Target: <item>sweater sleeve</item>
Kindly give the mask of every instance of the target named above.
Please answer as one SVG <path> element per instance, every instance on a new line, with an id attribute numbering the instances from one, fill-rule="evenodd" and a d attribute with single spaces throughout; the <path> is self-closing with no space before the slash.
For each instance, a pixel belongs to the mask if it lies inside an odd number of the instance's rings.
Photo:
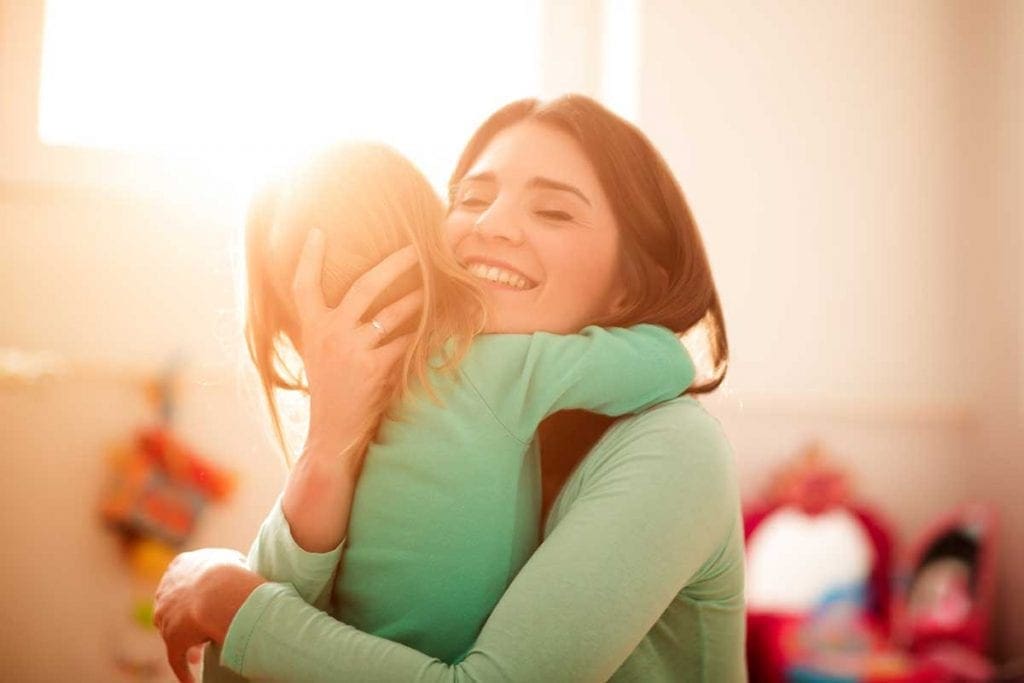
<path id="1" fill-rule="evenodd" d="M 247 556 L 248 568 L 280 586 L 286 586 L 301 600 L 320 609 L 326 609 L 329 596 L 329 587 L 340 558 L 344 540 L 335 548 L 323 553 L 309 552 L 299 546 L 292 536 L 289 525 L 281 507 L 282 496 L 279 495 L 260 527 Z M 220 648 L 212 643 L 204 651 L 203 683 L 238 683 L 245 680 L 221 665 Z"/>
<path id="2" fill-rule="evenodd" d="M 503 334 L 478 336 L 463 368 L 463 373 L 500 422 L 520 441 L 529 442 L 543 418 L 562 409 L 582 409 L 610 416 L 618 416 L 638 412 L 658 403 L 679 396 L 694 380 L 695 368 L 691 358 L 675 333 L 661 325 L 642 324 L 626 328 L 585 327 L 579 334 L 560 335 L 542 332 L 526 335 Z"/>
<path id="3" fill-rule="evenodd" d="M 266 583 L 255 590 L 236 613 L 223 646 L 220 663 L 247 677 L 307 681 L 480 681 L 607 680 L 625 661 L 684 586 L 722 569 L 714 566 L 724 547 L 738 532 L 738 496 L 731 468 L 731 451 L 717 428 L 682 429 L 665 420 L 658 424 L 625 431 L 560 505 L 561 518 L 506 591 L 463 661 L 450 665 L 402 645 L 361 632 L 308 605 L 289 584 Z"/>
<path id="4" fill-rule="evenodd" d="M 344 539 L 334 548 L 325 552 L 310 552 L 300 547 L 294 539 L 281 506 L 282 493 L 275 501 L 269 513 L 261 525 L 248 553 L 248 567 L 269 581 L 291 584 L 299 596 L 307 603 L 316 604 L 324 597 L 340 558 Z"/>

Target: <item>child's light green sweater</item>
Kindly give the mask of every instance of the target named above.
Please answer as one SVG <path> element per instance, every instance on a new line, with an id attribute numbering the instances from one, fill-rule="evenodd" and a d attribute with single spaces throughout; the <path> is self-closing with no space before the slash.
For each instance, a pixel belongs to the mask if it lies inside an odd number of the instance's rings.
<path id="1" fill-rule="evenodd" d="M 385 420 L 369 448 L 355 495 L 331 611 L 356 628 L 415 648 L 447 662 L 457 661 L 472 645 L 491 610 L 538 543 L 540 506 L 537 447 L 534 437 L 541 420 L 560 409 L 582 408 L 608 415 L 623 415 L 680 395 L 694 379 L 694 366 L 677 337 L 666 328 L 643 324 L 629 329 L 588 327 L 579 334 L 485 335 L 476 338 L 459 369 L 459 383 L 437 381 L 444 406 L 435 405 L 419 390 L 404 402 L 397 420 Z"/>
<path id="2" fill-rule="evenodd" d="M 400 421 L 386 421 L 369 451 L 357 491 L 330 612 L 350 626 L 407 645 L 444 662 L 480 663 L 479 636 L 488 616 L 536 545 L 538 473 L 534 431 L 546 414 L 565 408 L 583 408 L 614 415 L 638 411 L 679 394 L 693 380 L 693 365 L 670 331 L 650 325 L 624 329 L 587 328 L 581 335 L 487 335 L 477 339 L 460 369 L 461 383 L 443 387 L 443 411 L 424 398 L 409 401 Z M 337 648 L 339 635 L 356 633 L 307 605 L 291 604 L 286 594 L 310 604 L 324 593 L 342 548 L 323 554 L 307 553 L 295 545 L 277 503 L 249 554 L 254 569 L 272 581 L 252 594 L 232 623 L 222 658 L 223 663 L 250 676 L 295 680 L 367 679 L 370 673 L 354 665 L 365 652 L 347 665 Z M 375 675 L 384 680 L 404 679 L 409 670 L 401 668 L 389 676 L 386 664 Z M 309 647 L 320 654 L 312 660 L 289 655 Z M 370 641 L 369 648 L 382 655 L 387 641 Z M 213 657 L 208 657 L 207 681 L 216 679 Z M 255 661 L 274 663 L 273 671 L 253 667 Z M 344 666 L 324 669 L 324 658 Z"/>

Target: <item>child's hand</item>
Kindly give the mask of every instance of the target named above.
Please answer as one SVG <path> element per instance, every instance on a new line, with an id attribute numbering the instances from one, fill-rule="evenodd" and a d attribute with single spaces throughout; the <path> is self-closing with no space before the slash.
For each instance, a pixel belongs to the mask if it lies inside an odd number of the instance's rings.
<path id="1" fill-rule="evenodd" d="M 292 286 L 300 330 L 299 351 L 303 359 L 310 392 L 310 431 L 308 441 L 337 449 L 365 437 L 377 419 L 393 380 L 396 364 L 408 348 L 412 335 L 407 334 L 385 342 L 391 332 L 397 329 L 422 307 L 422 289 L 415 290 L 377 313 L 373 321 L 363 324 L 362 318 L 376 298 L 401 275 L 417 264 L 417 257 L 412 245 L 396 251 L 363 275 L 354 283 L 336 308 L 325 305 L 321 284 L 325 241 L 321 231 L 312 229 L 300 256 Z"/>

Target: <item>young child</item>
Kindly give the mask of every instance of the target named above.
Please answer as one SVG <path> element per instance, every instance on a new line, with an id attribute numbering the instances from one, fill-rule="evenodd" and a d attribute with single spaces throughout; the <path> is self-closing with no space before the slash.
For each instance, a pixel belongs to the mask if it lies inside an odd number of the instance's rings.
<path id="1" fill-rule="evenodd" d="M 273 390 L 303 388 L 298 372 L 283 371 L 289 326 L 286 292 L 300 247 L 309 229 L 320 228 L 327 239 L 322 284 L 327 305 L 336 305 L 357 276 L 410 242 L 420 255 L 419 275 L 398 284 L 378 302 L 385 305 L 421 283 L 425 302 L 395 395 L 366 453 L 345 539 L 334 551 L 312 554 L 295 545 L 277 500 L 249 553 L 250 566 L 271 581 L 291 582 L 302 596 L 358 629 L 406 644 L 450 663 L 460 660 L 472 645 L 489 613 L 538 544 L 540 498 L 538 424 L 552 412 L 575 407 L 618 417 L 678 396 L 694 381 L 694 365 L 674 332 L 651 324 L 624 328 L 585 327 L 579 334 L 479 334 L 484 317 L 477 281 L 456 262 L 442 235 L 443 203 L 412 164 L 391 149 L 377 145 L 347 145 L 329 149 L 255 204 L 247 226 L 249 288 L 247 342 L 265 389 L 277 435 L 283 440 Z"/>

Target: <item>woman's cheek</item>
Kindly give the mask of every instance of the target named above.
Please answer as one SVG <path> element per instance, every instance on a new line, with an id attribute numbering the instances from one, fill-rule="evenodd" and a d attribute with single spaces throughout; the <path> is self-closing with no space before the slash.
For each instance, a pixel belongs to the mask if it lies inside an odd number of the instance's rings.
<path id="1" fill-rule="evenodd" d="M 442 226 L 445 239 L 451 249 L 454 251 L 458 244 L 472 231 L 473 223 L 469 217 L 461 215 L 457 213 L 451 213 L 445 220 Z"/>
<path id="2" fill-rule="evenodd" d="M 615 289 L 615 250 L 609 244 L 593 244 L 589 249 L 576 244 L 570 253 L 566 254 L 562 260 L 563 273 L 561 279 L 569 288 L 569 295 L 573 300 L 573 307 L 587 318 L 598 316 L 606 310 L 609 299 Z"/>

